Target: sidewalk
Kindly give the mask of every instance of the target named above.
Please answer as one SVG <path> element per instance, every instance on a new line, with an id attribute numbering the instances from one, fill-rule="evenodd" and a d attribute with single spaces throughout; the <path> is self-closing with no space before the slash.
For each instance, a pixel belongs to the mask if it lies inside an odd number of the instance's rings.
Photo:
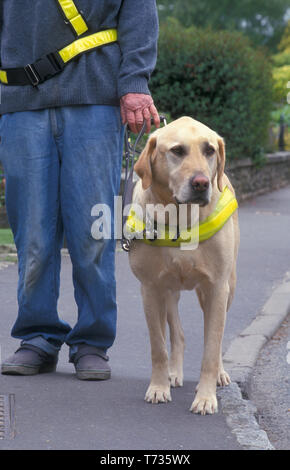
<path id="1" fill-rule="evenodd" d="M 258 417 L 260 425 L 265 429 L 272 443 L 277 450 L 289 450 L 290 446 L 290 411 L 289 394 L 290 372 L 290 317 L 287 318 L 272 338 L 263 349 L 257 361 L 251 378 L 249 394 L 251 401 L 258 407 Z"/>
<path id="2" fill-rule="evenodd" d="M 73 365 L 67 363 L 68 347 L 63 347 L 57 372 L 53 374 L 28 377 L 0 376 L 0 395 L 15 394 L 16 438 L 9 440 L 0 440 L 0 449 L 100 449 L 104 450 L 159 449 L 237 449 L 241 448 L 228 425 L 220 403 L 219 414 L 211 416 L 192 415 L 189 410 L 193 397 L 193 391 L 198 380 L 203 346 L 203 326 L 202 315 L 194 293 L 190 292 L 183 293 L 180 304 L 181 317 L 186 338 L 185 365 L 185 383 L 183 388 L 172 390 L 172 402 L 165 405 L 149 405 L 143 400 L 151 372 L 149 340 L 141 300 L 139 284 L 129 269 L 127 253 L 118 251 L 116 255 L 116 265 L 118 304 L 118 335 L 114 346 L 109 353 L 113 372 L 111 382 L 80 382 L 73 376 Z M 238 279 L 236 296 L 228 316 L 224 342 L 224 352 L 228 349 L 233 339 L 251 323 L 271 295 L 273 288 L 277 287 L 289 268 L 290 186 L 243 204 L 240 209 L 241 245 L 238 263 Z M 17 265 L 0 270 L 1 327 L 0 340 L 2 358 L 12 353 L 18 345 L 17 341 L 10 338 L 10 331 L 17 312 L 16 294 Z M 77 315 L 73 297 L 70 259 L 64 255 L 61 277 L 60 315 L 73 325 Z"/>

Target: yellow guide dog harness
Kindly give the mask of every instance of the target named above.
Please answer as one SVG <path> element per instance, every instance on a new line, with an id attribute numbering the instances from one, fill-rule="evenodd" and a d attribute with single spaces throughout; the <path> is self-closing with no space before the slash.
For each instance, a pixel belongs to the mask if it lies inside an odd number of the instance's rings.
<path id="1" fill-rule="evenodd" d="M 107 44 L 114 43 L 117 41 L 117 29 L 109 29 L 82 36 L 89 32 L 89 28 L 84 18 L 83 13 L 79 11 L 73 0 L 56 0 L 65 22 L 73 31 L 77 39 L 59 50 L 50 53 L 42 57 L 34 62 L 23 67 L 4 69 L 0 69 L 0 83 L 13 86 L 22 85 L 31 85 L 35 87 L 54 76 L 62 71 L 67 64 L 72 60 L 77 59 L 83 52 L 89 52 Z"/>
<path id="2" fill-rule="evenodd" d="M 226 185 L 213 212 L 203 221 L 199 225 L 199 243 L 209 239 L 221 229 L 236 210 L 238 207 L 238 203 L 234 195 Z M 169 230 L 169 227 L 165 225 L 158 235 L 158 238 L 153 239 L 146 238 L 145 226 L 145 222 L 137 217 L 133 208 L 131 208 L 126 223 L 126 230 L 128 234 L 143 233 L 143 238 L 137 238 L 141 241 L 150 245 L 155 246 L 180 247 L 182 243 L 190 242 L 194 236 L 195 226 L 188 230 L 181 231 L 178 237 L 174 238 L 176 234 Z"/>

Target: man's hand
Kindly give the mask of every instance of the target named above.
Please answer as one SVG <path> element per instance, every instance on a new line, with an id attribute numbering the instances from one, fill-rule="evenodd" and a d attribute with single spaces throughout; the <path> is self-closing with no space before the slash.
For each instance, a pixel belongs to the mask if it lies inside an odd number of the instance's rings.
<path id="1" fill-rule="evenodd" d="M 146 120 L 146 132 L 149 133 L 151 126 L 151 115 L 153 118 L 155 127 L 160 127 L 160 119 L 152 98 L 150 95 L 134 93 L 129 93 L 121 97 L 120 103 L 121 107 L 121 112 L 122 120 L 123 124 L 128 123 L 130 130 L 134 133 L 139 133 L 143 124 Z"/>

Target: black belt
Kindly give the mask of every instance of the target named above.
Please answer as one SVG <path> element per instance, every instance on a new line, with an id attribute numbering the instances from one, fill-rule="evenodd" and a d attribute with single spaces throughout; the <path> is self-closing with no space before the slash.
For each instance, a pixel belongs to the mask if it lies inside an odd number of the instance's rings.
<path id="1" fill-rule="evenodd" d="M 34 87 L 43 82 L 54 76 L 62 71 L 65 65 L 59 56 L 59 59 L 55 53 L 51 53 L 46 56 L 38 60 L 37 61 L 22 68 L 10 68 L 5 70 L 7 82 L 9 82 L 5 84 L 14 86 L 21 85 L 33 85 Z"/>

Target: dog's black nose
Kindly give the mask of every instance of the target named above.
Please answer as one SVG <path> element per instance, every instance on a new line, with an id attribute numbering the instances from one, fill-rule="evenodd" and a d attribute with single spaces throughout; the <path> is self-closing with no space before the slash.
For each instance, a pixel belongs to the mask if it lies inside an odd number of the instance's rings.
<path id="1" fill-rule="evenodd" d="M 206 191 L 209 187 L 209 180 L 206 176 L 201 173 L 197 173 L 191 180 L 191 184 L 194 190 L 198 192 Z"/>

